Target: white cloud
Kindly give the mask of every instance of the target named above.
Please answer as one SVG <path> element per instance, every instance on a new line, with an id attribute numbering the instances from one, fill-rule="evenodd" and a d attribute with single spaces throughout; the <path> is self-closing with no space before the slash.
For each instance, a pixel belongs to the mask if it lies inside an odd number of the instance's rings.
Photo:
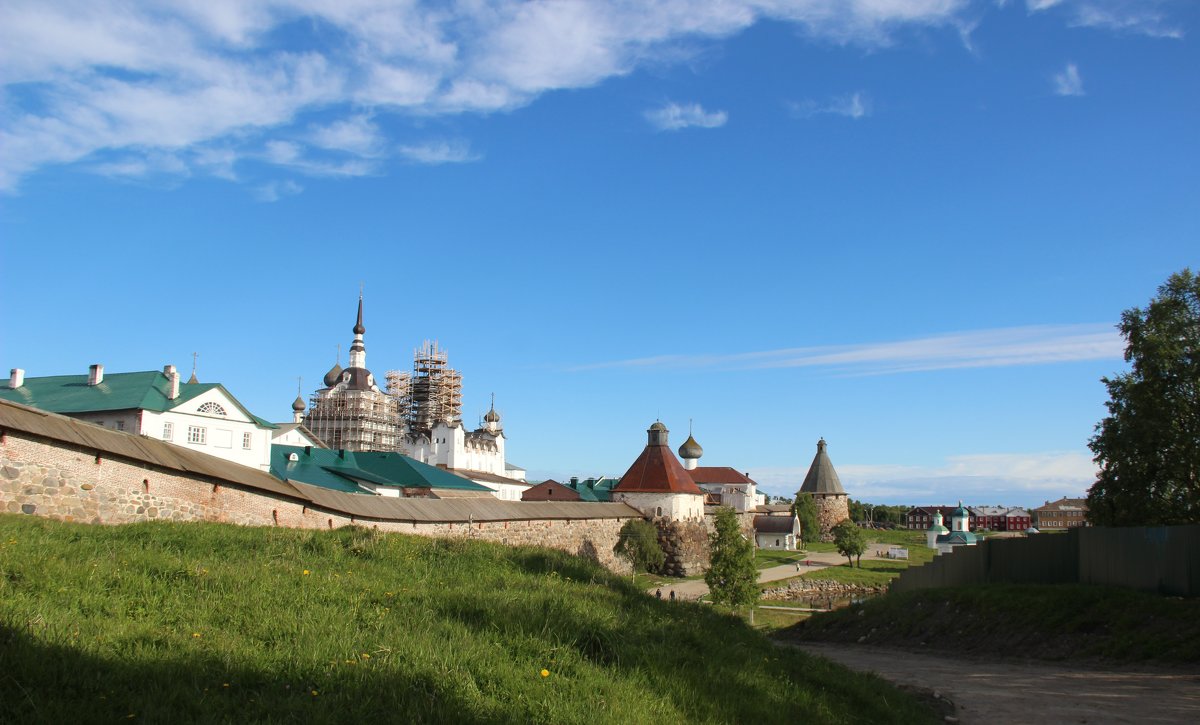
<path id="1" fill-rule="evenodd" d="M 652 125 L 661 130 L 678 130 L 690 127 L 709 128 L 716 128 L 722 126 L 727 122 L 728 116 L 725 111 L 706 111 L 700 104 L 678 104 L 671 101 L 658 108 L 645 111 L 645 117 Z"/>
<path id="2" fill-rule="evenodd" d="M 1113 31 L 1134 33 L 1163 38 L 1183 38 L 1183 29 L 1171 19 L 1165 8 L 1174 4 L 1182 4 L 1182 0 L 1027 0 L 1027 7 L 1031 13 L 1058 7 L 1069 16 L 1068 23 L 1075 27 L 1099 28 Z"/>
<path id="3" fill-rule="evenodd" d="M 704 368 L 734 370 L 777 368 L 819 368 L 842 374 L 875 375 L 966 368 L 1000 367 L 1123 358 L 1124 342 L 1112 325 L 1098 324 L 1048 325 L 993 329 L 933 336 L 899 341 L 733 353 L 670 355 L 579 365 L 576 370 L 603 368 L 686 369 Z"/>
<path id="4" fill-rule="evenodd" d="M 862 465 L 835 461 L 834 465 L 846 490 L 853 498 L 876 503 L 902 503 L 914 505 L 949 504 L 961 499 L 969 505 L 1003 505 L 1028 506 L 1065 496 L 1082 496 L 1095 480 L 1097 470 L 1089 455 L 1080 451 L 1048 451 L 1050 452 L 968 454 L 948 457 L 939 464 L 927 466 L 881 465 Z M 808 471 L 806 467 L 750 469 L 750 473 L 763 489 L 775 495 L 792 495 L 799 487 Z"/>
<path id="5" fill-rule="evenodd" d="M 272 181 L 262 185 L 255 187 L 254 192 L 256 198 L 261 201 L 269 203 L 277 201 L 287 196 L 293 196 L 302 192 L 303 188 L 297 183 L 291 180 L 285 180 L 283 181 Z"/>
<path id="6" fill-rule="evenodd" d="M 495 0 L 442 3 L 384 0 L 197 0 L 130 2 L 123 0 L 8 0 L 0 4 L 0 76 L 7 113 L 0 120 L 0 190 L 15 190 L 23 177 L 47 166 L 85 162 L 91 166 L 118 163 L 129 155 L 171 153 L 196 172 L 249 181 L 266 142 L 304 140 L 310 147 L 357 157 L 359 163 L 320 161 L 296 168 L 301 174 L 358 173 L 381 153 L 395 153 L 371 119 L 388 112 L 428 118 L 446 114 L 498 112 L 517 108 L 552 90 L 587 87 L 651 63 L 679 63 L 707 42 L 736 34 L 762 20 L 790 23 L 805 37 L 874 48 L 888 45 L 900 32 L 915 28 L 962 29 L 974 14 L 970 0 L 616 0 L 612 2 Z M 1117 0 L 1072 1 L 1074 23 L 1170 34 L 1160 2 L 1142 6 Z M 725 114 L 681 106 L 665 123 L 718 126 Z M 860 118 L 870 111 L 862 97 L 826 111 Z M 217 163 L 207 149 L 222 149 Z"/>
<path id="7" fill-rule="evenodd" d="M 871 102 L 869 96 L 864 92 L 858 91 L 853 93 L 835 97 L 825 102 L 819 102 L 808 100 L 790 104 L 792 115 L 798 118 L 810 118 L 823 114 L 839 115 L 848 117 L 856 120 L 871 114 Z"/>
<path id="8" fill-rule="evenodd" d="M 432 141 L 420 144 L 399 146 L 397 150 L 401 156 L 413 162 L 428 165 L 437 165 L 449 163 L 465 163 L 480 160 L 480 156 L 471 152 L 468 144 L 461 142 L 439 141 Z"/>
<path id="9" fill-rule="evenodd" d="M 1062 72 L 1056 73 L 1053 77 L 1054 90 L 1057 95 L 1064 96 L 1081 96 L 1085 95 L 1082 79 L 1078 71 L 1077 66 L 1073 63 L 1068 63 Z"/>

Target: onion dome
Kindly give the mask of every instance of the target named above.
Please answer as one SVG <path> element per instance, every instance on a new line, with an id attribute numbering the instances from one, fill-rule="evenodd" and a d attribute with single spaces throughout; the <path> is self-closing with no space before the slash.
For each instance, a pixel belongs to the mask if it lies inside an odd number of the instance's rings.
<path id="1" fill-rule="evenodd" d="M 323 381 L 326 387 L 333 387 L 340 381 L 343 370 L 339 363 L 336 363 L 326 374 L 323 379 Z"/>
<path id="2" fill-rule="evenodd" d="M 668 431 L 665 425 L 660 421 L 656 421 L 650 426 L 649 430 L 660 431 Z"/>
<path id="3" fill-rule="evenodd" d="M 499 423 L 501 419 L 500 415 L 495 410 L 493 406 L 484 416 L 484 421 L 487 423 Z"/>
<path id="4" fill-rule="evenodd" d="M 680 458 L 687 459 L 699 459 L 703 454 L 703 449 L 690 434 L 689 438 L 682 444 L 678 450 Z"/>
<path id="5" fill-rule="evenodd" d="M 306 404 L 299 394 L 293 402 L 292 406 L 293 412 L 302 412 L 306 409 Z"/>

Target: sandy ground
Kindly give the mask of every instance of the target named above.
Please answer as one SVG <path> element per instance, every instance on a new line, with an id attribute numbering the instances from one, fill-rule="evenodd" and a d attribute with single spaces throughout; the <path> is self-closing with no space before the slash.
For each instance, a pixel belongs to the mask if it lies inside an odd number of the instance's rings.
<path id="1" fill-rule="evenodd" d="M 959 722 L 967 724 L 1008 723 L 1200 723 L 1200 668 L 1171 670 L 1139 666 L 1100 669 L 1088 666 L 1075 668 L 1054 664 L 986 661 L 975 659 L 960 659 L 870 646 L 798 642 L 800 649 L 829 658 L 855 670 L 874 672 L 893 683 L 931 690 L 953 702 Z"/>

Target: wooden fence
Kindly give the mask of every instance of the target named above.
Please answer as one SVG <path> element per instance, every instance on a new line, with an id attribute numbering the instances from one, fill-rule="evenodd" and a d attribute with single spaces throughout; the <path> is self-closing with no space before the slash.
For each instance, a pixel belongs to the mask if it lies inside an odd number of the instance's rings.
<path id="1" fill-rule="evenodd" d="M 1036 535 L 1028 538 L 986 540 L 973 547 L 959 547 L 923 566 L 910 568 L 891 584 L 890 591 L 907 591 L 928 588 L 990 583 L 1083 583 L 1122 586 L 1179 596 L 1200 597 L 1200 525 L 1164 527 L 1088 528 L 1073 529 L 1063 535 Z"/>

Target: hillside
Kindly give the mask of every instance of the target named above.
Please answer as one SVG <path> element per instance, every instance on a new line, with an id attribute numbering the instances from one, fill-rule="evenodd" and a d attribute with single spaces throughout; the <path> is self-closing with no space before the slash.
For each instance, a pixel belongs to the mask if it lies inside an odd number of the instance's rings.
<path id="1" fill-rule="evenodd" d="M 495 722 L 923 722 L 933 718 L 915 699 L 881 682 L 787 648 L 777 648 L 740 621 L 704 606 L 655 600 L 589 562 L 548 550 L 377 534 L 364 528 L 319 532 L 206 524 L 157 523 L 110 527 L 65 524 L 26 516 L 2 515 L 0 524 L 0 722 L 328 721 Z"/>
<path id="2" fill-rule="evenodd" d="M 1118 663 L 1151 662 L 1168 665 L 1200 663 L 1200 600 L 1161 596 L 1125 588 L 1078 585 L 989 585 L 923 590 L 882 596 L 857 606 L 817 615 L 775 634 L 784 641 L 858 642 L 917 650 L 977 656 Z"/>

